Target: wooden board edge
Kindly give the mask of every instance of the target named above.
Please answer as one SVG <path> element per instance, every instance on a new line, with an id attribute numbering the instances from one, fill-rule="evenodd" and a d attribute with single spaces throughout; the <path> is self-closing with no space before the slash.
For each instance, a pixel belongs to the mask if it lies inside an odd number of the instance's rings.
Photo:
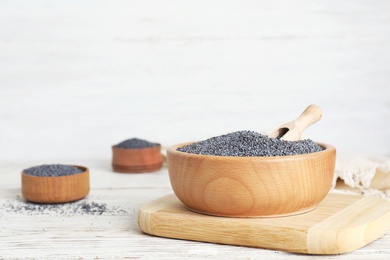
<path id="1" fill-rule="evenodd" d="M 306 234 L 307 230 L 298 230 L 280 227 L 261 225 L 261 228 L 253 227 L 253 223 L 241 222 L 242 218 L 236 218 L 220 217 L 205 215 L 187 210 L 184 211 L 184 207 L 173 193 L 149 203 L 143 206 L 140 210 L 138 216 L 138 224 L 141 231 L 150 235 L 167 238 L 194 241 L 206 243 L 211 243 L 258 248 L 279 250 L 288 252 L 307 253 L 306 242 Z M 276 229 L 285 232 L 285 236 L 275 236 Z M 269 236 L 274 236 L 274 240 L 267 240 Z M 240 230 L 243 232 L 232 232 L 232 230 Z M 244 219 L 252 221 L 256 219 L 255 218 Z"/>
<path id="2" fill-rule="evenodd" d="M 390 203 L 385 199 L 369 197 L 362 197 L 362 198 L 329 218 L 319 223 L 308 230 L 307 239 L 308 254 L 340 254 L 350 252 L 358 249 L 364 246 L 386 234 L 390 229 Z M 358 216 L 366 215 L 365 221 L 353 221 Z"/>
<path id="3" fill-rule="evenodd" d="M 141 230 L 142 231 L 148 234 L 154 235 L 153 234 L 153 221 L 151 221 L 153 213 L 157 212 L 173 202 L 171 201 L 177 200 L 177 199 L 173 194 L 169 194 L 169 195 L 164 196 L 150 202 L 141 207 L 138 213 L 138 225 Z"/>
<path id="4" fill-rule="evenodd" d="M 153 201 L 145 205 L 140 209 L 138 217 L 138 225 L 143 232 L 154 236 L 211 243 L 253 247 L 305 254 L 324 255 L 340 254 L 357 250 L 387 233 L 390 228 L 390 203 L 384 199 L 369 197 L 361 197 L 333 215 L 325 219 L 306 230 L 292 229 L 277 230 L 272 227 L 263 226 L 257 231 L 246 224 L 228 220 L 216 220 L 217 217 L 203 215 L 202 220 L 193 212 L 185 210 L 185 216 L 179 213 L 184 211 L 184 207 L 173 193 Z M 265 242 L 268 236 L 275 236 L 275 231 L 286 235 L 281 238 L 277 236 L 279 241 Z M 232 229 L 246 230 L 244 238 L 242 233 L 233 235 Z M 209 228 L 216 225 L 223 228 Z M 228 222 L 229 222 L 229 229 L 225 229 Z M 251 239 L 247 238 L 247 234 L 251 236 Z M 205 224 L 205 228 L 200 227 Z M 184 228 L 186 225 L 189 229 Z"/>

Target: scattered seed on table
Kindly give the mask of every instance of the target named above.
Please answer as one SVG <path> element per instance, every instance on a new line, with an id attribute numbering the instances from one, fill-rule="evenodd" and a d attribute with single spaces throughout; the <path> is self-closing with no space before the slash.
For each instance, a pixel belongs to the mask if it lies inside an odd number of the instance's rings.
<path id="1" fill-rule="evenodd" d="M 122 207 L 111 205 L 107 205 L 106 203 L 95 201 L 91 201 L 90 199 L 67 203 L 53 204 L 45 204 L 29 202 L 18 196 L 16 199 L 8 200 L 3 204 L 0 207 L 3 211 L 0 211 L 0 216 L 6 213 L 10 213 L 28 215 L 60 215 L 64 216 L 85 215 L 119 215 L 128 213 L 126 209 Z"/>

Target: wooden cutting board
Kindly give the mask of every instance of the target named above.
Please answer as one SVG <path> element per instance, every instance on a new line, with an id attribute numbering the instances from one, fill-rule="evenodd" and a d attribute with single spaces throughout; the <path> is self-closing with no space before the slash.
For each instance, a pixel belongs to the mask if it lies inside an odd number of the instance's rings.
<path id="1" fill-rule="evenodd" d="M 180 202 L 174 194 L 168 195 L 153 201 L 145 205 L 140 209 L 138 217 L 138 224 L 141 230 L 147 234 L 164 237 L 225 244 L 263 248 L 308 254 L 338 254 L 353 251 L 364 246 L 387 233 L 390 228 L 390 202 L 384 199 L 371 197 L 330 193 L 314 210 L 303 214 L 293 216 L 270 218 L 232 218 L 209 216 L 190 211 Z"/>

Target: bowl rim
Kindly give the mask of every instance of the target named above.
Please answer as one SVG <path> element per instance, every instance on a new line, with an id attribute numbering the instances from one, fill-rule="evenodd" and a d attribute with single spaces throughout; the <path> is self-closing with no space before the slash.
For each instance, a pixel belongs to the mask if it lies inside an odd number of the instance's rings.
<path id="1" fill-rule="evenodd" d="M 325 149 L 324 150 L 317 152 L 308 153 L 304 154 L 291 155 L 281 156 L 228 156 L 212 155 L 196 154 L 179 151 L 177 149 L 186 145 L 192 144 L 196 142 L 186 142 L 170 146 L 167 150 L 167 155 L 172 154 L 188 157 L 203 159 L 225 160 L 227 159 L 232 160 L 255 160 L 253 159 L 260 160 L 281 160 L 279 159 L 287 160 L 300 159 L 315 156 L 322 154 L 331 152 L 336 151 L 336 148 L 332 145 L 321 142 L 314 142 L 318 145 Z"/>
<path id="2" fill-rule="evenodd" d="M 114 150 L 126 150 L 126 151 L 130 150 L 139 151 L 143 151 L 148 149 L 152 150 L 158 148 L 162 149 L 161 148 L 161 144 L 159 143 L 156 144 L 158 145 L 146 147 L 140 148 L 130 148 L 116 147 L 117 144 L 111 146 L 111 149 Z"/>

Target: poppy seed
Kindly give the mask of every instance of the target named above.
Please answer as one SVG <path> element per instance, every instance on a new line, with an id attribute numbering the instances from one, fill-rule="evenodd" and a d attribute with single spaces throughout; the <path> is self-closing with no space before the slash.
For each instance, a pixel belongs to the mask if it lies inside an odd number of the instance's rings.
<path id="1" fill-rule="evenodd" d="M 68 165 L 56 164 L 48 164 L 46 165 L 42 165 L 36 166 L 23 170 L 23 173 L 30 175 L 42 177 L 51 177 L 66 176 L 76 174 L 83 172 L 82 170 L 76 167 Z"/>
<path id="2" fill-rule="evenodd" d="M 117 148 L 131 149 L 135 149 L 153 147 L 160 145 L 157 143 L 150 142 L 146 140 L 136 138 L 132 138 L 121 142 L 113 146 Z"/>
<path id="3" fill-rule="evenodd" d="M 235 132 L 210 138 L 206 140 L 197 142 L 181 147 L 176 150 L 180 151 L 195 154 L 222 156 L 238 156 L 242 157 L 259 156 L 285 156 L 318 152 L 323 150 L 323 148 L 310 139 L 294 141 L 287 141 L 276 138 L 271 138 L 253 131 L 237 131 Z"/>

